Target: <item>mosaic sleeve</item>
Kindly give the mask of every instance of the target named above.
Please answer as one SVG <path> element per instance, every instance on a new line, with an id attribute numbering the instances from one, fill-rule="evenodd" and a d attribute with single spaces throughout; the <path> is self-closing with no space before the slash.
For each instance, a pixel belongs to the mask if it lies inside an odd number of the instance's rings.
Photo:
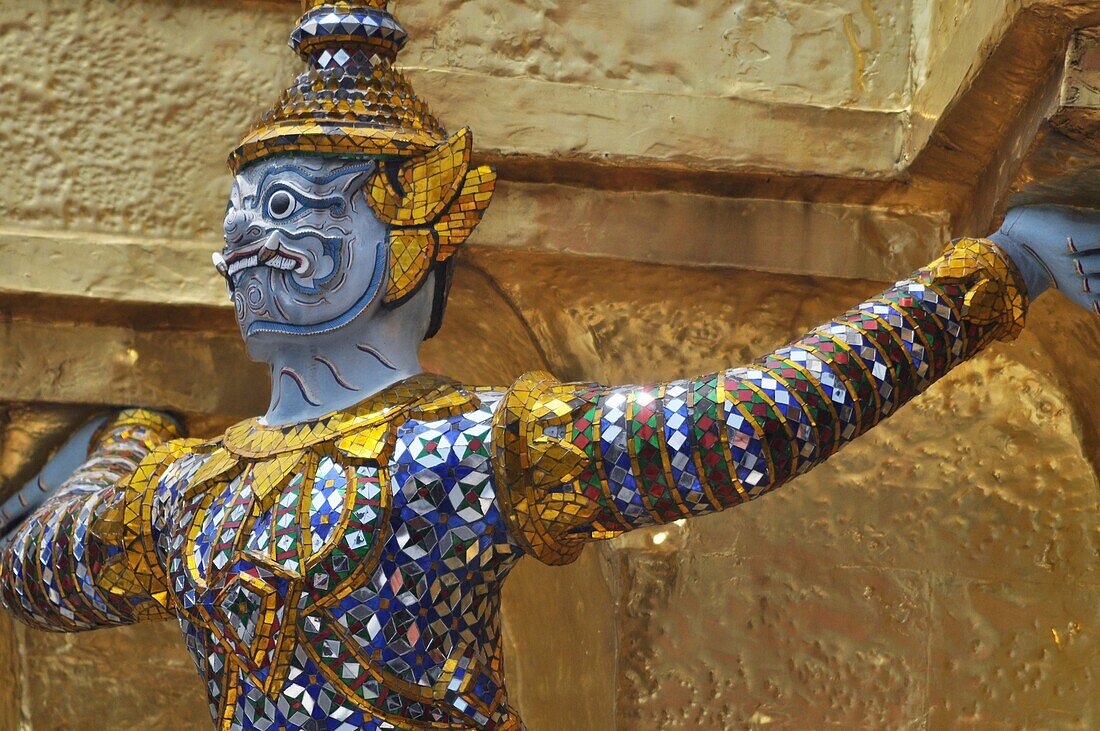
<path id="1" fill-rule="evenodd" d="M 108 421 L 92 440 L 89 459 L 64 482 L 58 492 L 14 530 L 0 554 L 0 602 L 19 619 L 37 628 L 54 631 L 76 631 L 131 623 L 145 617 L 152 599 L 140 591 L 121 591 L 114 576 L 122 551 L 104 535 L 112 532 L 111 524 L 120 522 L 129 491 L 140 466 L 162 452 L 157 446 L 178 435 L 176 423 L 159 414 L 143 410 L 127 410 Z"/>
<path id="2" fill-rule="evenodd" d="M 526 550 L 547 563 L 560 564 L 574 560 L 586 540 L 611 537 L 632 529 L 715 512 L 756 498 L 816 466 L 994 340 L 1014 338 L 1022 327 L 1028 299 L 1016 266 L 988 240 L 963 239 L 952 244 L 939 259 L 875 297 L 749 365 L 706 376 L 650 386 L 605 387 L 592 384 L 561 384 L 547 374 L 527 374 L 510 390 L 497 414 L 494 444 L 501 498 L 513 534 Z"/>

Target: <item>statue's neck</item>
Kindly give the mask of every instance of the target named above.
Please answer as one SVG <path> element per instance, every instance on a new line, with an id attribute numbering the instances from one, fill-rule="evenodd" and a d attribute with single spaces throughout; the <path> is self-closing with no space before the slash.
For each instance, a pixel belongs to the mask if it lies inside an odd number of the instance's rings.
<path id="1" fill-rule="evenodd" d="M 313 420 L 336 411 L 349 408 L 395 383 L 422 372 L 416 345 L 406 342 L 373 342 L 344 331 L 341 337 L 302 338 L 280 347 L 270 360 L 272 388 L 270 405 L 261 423 L 278 426 Z"/>

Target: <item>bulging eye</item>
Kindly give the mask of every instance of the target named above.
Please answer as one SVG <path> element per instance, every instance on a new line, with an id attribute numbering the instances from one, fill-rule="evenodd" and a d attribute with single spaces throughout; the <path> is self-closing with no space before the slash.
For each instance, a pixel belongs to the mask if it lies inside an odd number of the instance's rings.
<path id="1" fill-rule="evenodd" d="M 286 218 L 297 212 L 300 206 L 295 197 L 285 190 L 277 190 L 269 196 L 267 204 L 267 212 L 270 218 L 277 220 L 281 220 Z"/>

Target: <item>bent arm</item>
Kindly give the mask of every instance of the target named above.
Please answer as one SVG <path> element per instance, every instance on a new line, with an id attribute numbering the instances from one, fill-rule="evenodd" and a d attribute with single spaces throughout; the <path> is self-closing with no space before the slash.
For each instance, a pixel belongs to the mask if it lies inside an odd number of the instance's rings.
<path id="1" fill-rule="evenodd" d="M 934 263 L 790 344 L 749 365 L 702 377 L 651 386 L 608 387 L 557 383 L 545 375 L 528 375 L 509 392 L 494 434 L 501 478 L 509 487 L 503 500 L 515 534 L 528 551 L 551 564 L 573 560 L 585 540 L 609 537 L 630 529 L 718 511 L 759 497 L 815 466 L 881 421 L 949 371 L 996 339 L 1014 337 L 1022 327 L 1027 302 L 1023 281 L 1011 261 L 988 240 L 960 240 Z"/>
<path id="2" fill-rule="evenodd" d="M 76 631 L 136 622 L 149 597 L 103 589 L 105 574 L 121 549 L 104 539 L 102 526 L 121 514 L 128 483 L 140 465 L 159 444 L 178 435 L 175 423 L 157 413 L 130 409 L 99 423 L 84 461 L 37 510 L 13 528 L 0 552 L 0 603 L 22 621 L 38 628 L 56 631 Z"/>

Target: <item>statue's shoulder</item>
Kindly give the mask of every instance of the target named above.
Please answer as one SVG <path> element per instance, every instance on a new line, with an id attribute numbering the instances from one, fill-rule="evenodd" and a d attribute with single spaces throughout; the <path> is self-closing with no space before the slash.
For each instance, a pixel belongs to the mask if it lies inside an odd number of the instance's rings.
<path id="1" fill-rule="evenodd" d="M 461 471 L 470 480 L 469 473 L 491 474 L 492 451 L 491 446 L 492 423 L 497 403 L 508 389 L 489 389 L 452 384 L 431 398 L 425 399 L 407 412 L 407 418 L 399 419 L 394 425 L 391 463 L 395 474 L 406 475 L 431 472 L 435 476 L 454 475 L 455 470 Z"/>
<path id="2" fill-rule="evenodd" d="M 174 439 L 159 445 L 150 452 L 139 466 L 132 481 L 132 486 L 139 487 L 152 488 L 177 485 L 190 479 L 220 448 L 220 440 L 209 441 L 198 439 Z"/>
<path id="3" fill-rule="evenodd" d="M 595 394 L 603 390 L 602 386 L 592 383 L 564 383 L 546 371 L 531 371 L 520 376 L 508 388 L 474 389 L 483 400 L 489 401 L 501 424 L 537 423 L 544 427 L 562 426 L 577 412 L 590 402 Z"/>
<path id="4" fill-rule="evenodd" d="M 595 384 L 562 382 L 545 372 L 536 371 L 524 374 L 495 399 L 492 421 L 492 456 L 500 506 L 511 536 L 528 553 L 548 564 L 565 564 L 577 559 L 583 543 L 573 535 L 574 529 L 585 522 L 588 505 L 583 495 L 576 494 L 572 486 L 589 459 L 569 435 L 602 388 Z"/>
<path id="5" fill-rule="evenodd" d="M 427 399 L 411 411 L 404 427 L 404 431 L 420 431 L 425 428 L 448 429 L 462 431 L 496 427 L 494 433 L 509 427 L 515 433 L 531 433 L 519 425 L 546 421 L 545 417 L 556 411 L 562 416 L 568 413 L 561 398 L 575 389 L 575 384 L 563 384 L 544 372 L 530 372 L 513 381 L 510 385 L 468 386 L 452 383 L 440 391 L 436 398 Z"/>

